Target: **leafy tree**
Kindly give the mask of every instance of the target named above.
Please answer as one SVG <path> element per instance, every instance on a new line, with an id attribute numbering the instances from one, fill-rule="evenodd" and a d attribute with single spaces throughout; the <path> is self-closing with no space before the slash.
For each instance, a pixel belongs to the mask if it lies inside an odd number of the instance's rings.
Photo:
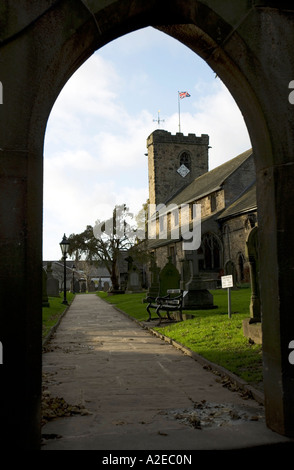
<path id="1" fill-rule="evenodd" d="M 71 234 L 69 237 L 69 255 L 74 256 L 77 262 L 83 255 L 89 262 L 105 266 L 109 272 L 114 290 L 119 290 L 119 278 L 118 263 L 121 251 L 125 251 L 135 244 L 136 238 L 136 230 L 130 225 L 132 220 L 132 215 L 124 204 L 113 209 L 113 217 L 104 222 L 97 220 L 95 226 L 88 225 L 82 233 L 78 234 Z"/>

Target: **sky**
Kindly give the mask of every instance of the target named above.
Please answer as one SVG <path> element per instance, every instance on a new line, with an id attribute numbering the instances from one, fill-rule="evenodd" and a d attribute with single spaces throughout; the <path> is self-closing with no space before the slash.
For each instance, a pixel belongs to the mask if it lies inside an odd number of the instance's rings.
<path id="1" fill-rule="evenodd" d="M 252 147 L 242 115 L 233 98 L 212 69 L 196 54 L 178 41 L 150 27 L 129 34 L 113 41 L 95 52 L 76 72 L 65 85 L 52 108 L 47 125 L 44 146 L 43 260 L 56 260 L 61 258 L 60 242 L 64 234 L 80 233 L 89 225 L 94 226 L 96 221 L 110 218 L 115 205 L 126 204 L 135 215 L 148 198 L 148 166 L 146 142 L 148 136 L 159 128 L 175 134 L 179 131 L 178 91 L 187 91 L 191 96 L 180 100 L 181 132 L 185 135 L 192 133 L 197 135 L 208 134 L 210 139 L 209 169 L 212 169 Z M 158 115 L 161 121 L 158 125 Z"/>

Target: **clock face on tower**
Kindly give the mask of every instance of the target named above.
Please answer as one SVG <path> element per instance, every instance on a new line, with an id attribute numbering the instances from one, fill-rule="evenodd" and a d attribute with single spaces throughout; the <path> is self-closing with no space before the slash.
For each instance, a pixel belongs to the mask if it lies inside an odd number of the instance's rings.
<path id="1" fill-rule="evenodd" d="M 183 163 L 178 169 L 177 171 L 184 179 L 190 171 Z"/>

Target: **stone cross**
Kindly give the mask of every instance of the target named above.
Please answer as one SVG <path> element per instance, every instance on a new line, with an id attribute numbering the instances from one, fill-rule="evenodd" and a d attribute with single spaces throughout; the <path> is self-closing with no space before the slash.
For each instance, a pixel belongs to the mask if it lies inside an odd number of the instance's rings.
<path id="1" fill-rule="evenodd" d="M 199 264 L 197 252 L 198 251 L 195 250 L 191 251 L 187 251 L 185 257 L 188 262 L 189 262 L 191 274 L 191 277 L 189 282 L 193 280 L 192 279 L 196 277 L 198 278 L 199 276 Z"/>
<path id="2" fill-rule="evenodd" d="M 210 280 L 201 279 L 199 272 L 199 261 L 197 251 L 193 250 L 194 251 L 185 251 L 185 260 L 189 263 L 190 267 L 190 277 L 189 281 L 185 285 L 185 292 L 183 303 L 184 309 L 201 309 L 214 308 L 213 302 L 213 298 L 212 294 L 207 290 L 213 287 Z"/>
<path id="3" fill-rule="evenodd" d="M 159 278 L 160 268 L 157 266 L 156 261 L 154 255 L 153 255 L 151 259 L 151 261 L 149 271 L 151 275 L 150 276 L 151 280 L 149 289 L 148 290 L 147 296 L 156 297 L 158 296 L 159 292 Z"/>

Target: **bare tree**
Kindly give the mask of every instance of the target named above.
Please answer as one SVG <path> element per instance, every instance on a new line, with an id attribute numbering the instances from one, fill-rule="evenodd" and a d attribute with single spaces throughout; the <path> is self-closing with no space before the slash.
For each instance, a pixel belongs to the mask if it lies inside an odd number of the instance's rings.
<path id="1" fill-rule="evenodd" d="M 69 237 L 70 246 L 69 247 L 69 256 L 74 255 L 77 262 L 84 255 L 87 261 L 94 264 L 106 267 L 110 275 L 114 291 L 119 289 L 119 279 L 118 262 L 121 251 L 125 251 L 132 247 L 136 240 L 136 230 L 129 224 L 132 219 L 132 215 L 126 206 L 121 206 L 116 206 L 113 211 L 113 217 L 104 222 L 97 220 L 95 226 L 88 225 L 82 233 L 78 234 L 71 234 Z"/>

